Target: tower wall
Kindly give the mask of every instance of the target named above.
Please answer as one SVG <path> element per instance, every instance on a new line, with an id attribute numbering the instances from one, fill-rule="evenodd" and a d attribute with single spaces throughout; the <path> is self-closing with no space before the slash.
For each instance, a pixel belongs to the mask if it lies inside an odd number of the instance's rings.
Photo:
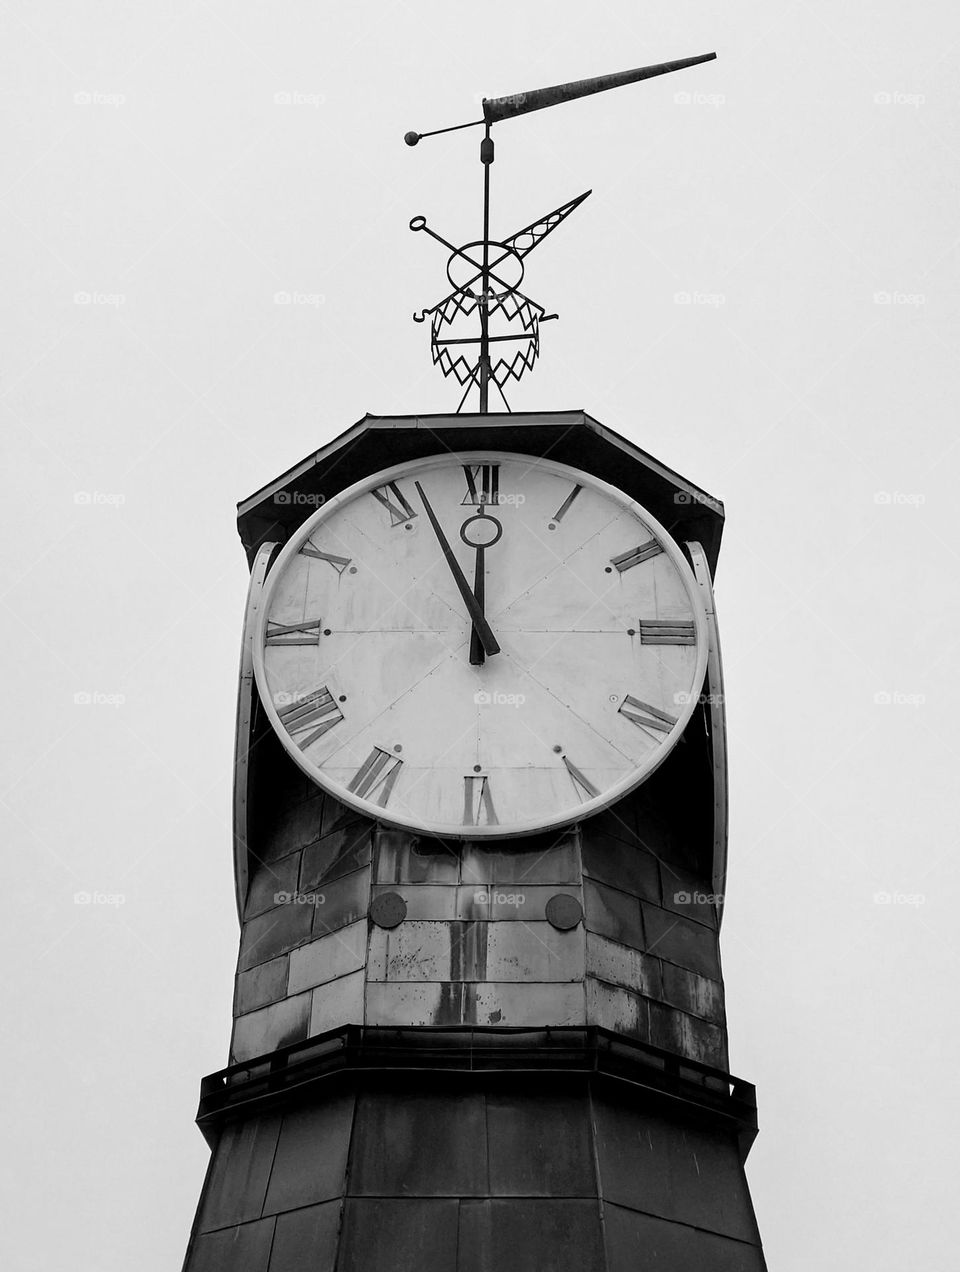
<path id="1" fill-rule="evenodd" d="M 308 785 L 284 754 L 274 754 L 267 807 L 253 848 L 261 859 L 253 873 L 243 925 L 236 983 L 232 1062 L 244 1061 L 346 1024 L 442 1026 L 465 1024 L 520 1026 L 601 1026 L 722 1069 L 727 1067 L 727 1048 L 715 909 L 709 902 L 709 865 L 696 866 L 695 827 L 687 840 L 663 829 L 663 809 L 680 774 L 676 763 L 615 808 L 571 831 L 524 839 L 450 844 L 376 826 Z M 390 929 L 377 924 L 377 901 L 384 897 L 401 898 L 406 916 Z M 564 930 L 549 922 L 549 902 L 565 896 L 574 907 Z"/>
<path id="2" fill-rule="evenodd" d="M 735 1132 L 718 1124 L 697 1124 L 679 1109 L 689 1104 L 609 1074 L 507 1072 L 509 1048 L 538 1047 L 541 1057 L 553 1047 L 558 1067 L 568 1061 L 556 1044 L 520 1031 L 482 1040 L 443 1033 L 448 1045 L 488 1050 L 498 1073 L 445 1071 L 442 1056 L 425 1047 L 418 1055 L 418 1068 L 436 1066 L 433 1074 L 397 1072 L 371 1049 L 361 1077 L 345 1071 L 314 1082 L 314 1096 L 251 1112 L 247 1091 L 245 1117 L 220 1123 L 185 1272 L 297 1272 L 498 1272 L 635 1272 L 639 1269 L 709 1268 L 713 1272 L 762 1272 L 764 1265 Z M 392 1051 L 415 1041 L 408 1033 Z"/>

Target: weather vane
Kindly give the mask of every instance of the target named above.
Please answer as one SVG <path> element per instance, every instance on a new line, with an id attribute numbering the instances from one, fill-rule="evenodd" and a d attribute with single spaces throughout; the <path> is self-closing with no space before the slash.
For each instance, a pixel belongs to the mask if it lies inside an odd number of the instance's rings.
<path id="1" fill-rule="evenodd" d="M 492 99 L 483 99 L 483 119 L 425 133 L 407 132 L 403 140 L 413 147 L 423 138 L 481 125 L 486 129 L 480 147 L 480 161 L 483 167 L 483 237 L 456 247 L 427 226 L 425 216 L 415 216 L 410 222 L 410 230 L 424 232 L 448 249 L 447 274 L 452 290 L 435 304 L 414 314 L 414 321 L 422 323 L 431 316 L 431 354 L 446 378 L 452 374 L 465 389 L 457 410 L 461 411 L 473 387 L 478 388 L 480 413 L 489 413 L 489 383 L 494 382 L 509 412 L 503 386 L 511 377 L 517 380 L 533 366 L 539 354 L 539 324 L 557 317 L 520 290 L 526 256 L 590 195 L 589 190 L 500 241 L 490 238 L 490 167 L 494 160 L 493 123 L 715 59 L 715 53 L 698 56 Z M 479 317 L 479 335 L 460 335 L 464 320 L 470 320 Z M 498 345 L 496 356 L 491 354 L 491 345 Z"/>

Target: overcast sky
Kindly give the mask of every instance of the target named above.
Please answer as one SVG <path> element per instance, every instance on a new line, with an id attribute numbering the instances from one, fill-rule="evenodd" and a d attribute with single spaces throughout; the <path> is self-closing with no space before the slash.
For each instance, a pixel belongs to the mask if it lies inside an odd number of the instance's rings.
<path id="1" fill-rule="evenodd" d="M 453 410 L 459 395 L 429 364 L 428 333 L 410 314 L 445 295 L 444 251 L 406 226 L 414 214 L 457 243 L 480 236 L 478 130 L 407 146 L 401 135 L 476 119 L 480 99 L 717 49 L 716 63 L 498 126 L 491 229 L 503 237 L 591 186 L 595 194 L 528 260 L 527 290 L 561 319 L 544 328 L 542 363 L 509 395 L 515 409 L 583 409 L 726 502 L 728 521 L 716 583 L 728 689 L 732 798 L 729 884 L 722 941 L 733 1072 L 757 1083 L 762 1128 L 747 1167 L 770 1267 L 778 1272 L 953 1271 L 957 1120 L 957 599 L 958 177 L 957 10 L 947 3 L 647 3 L 297 3 L 8 0 L 0 20 L 5 129 L 0 228 L 3 275 L 0 357 L 5 531 L 0 571 L 6 651 L 1 814 L 8 866 L 5 947 L 3 1265 L 17 1272 L 168 1272 L 181 1262 L 208 1154 L 193 1121 L 201 1076 L 226 1064 L 237 934 L 229 814 L 238 644 L 247 577 L 233 505 L 364 415 Z"/>

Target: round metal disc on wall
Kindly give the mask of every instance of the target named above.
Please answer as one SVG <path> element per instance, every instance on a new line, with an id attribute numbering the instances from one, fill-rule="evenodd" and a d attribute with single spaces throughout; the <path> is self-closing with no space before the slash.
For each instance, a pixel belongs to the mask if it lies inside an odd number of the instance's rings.
<path id="1" fill-rule="evenodd" d="M 370 917 L 374 923 L 382 928 L 389 929 L 395 928 L 405 919 L 407 912 L 406 902 L 402 896 L 395 892 L 386 892 L 375 896 L 370 905 L 369 911 Z"/>
<path id="2" fill-rule="evenodd" d="M 577 926 L 581 920 L 583 913 L 581 905 L 578 899 L 568 894 L 557 894 L 550 898 L 545 907 L 545 915 L 550 924 L 559 930 L 569 930 Z"/>

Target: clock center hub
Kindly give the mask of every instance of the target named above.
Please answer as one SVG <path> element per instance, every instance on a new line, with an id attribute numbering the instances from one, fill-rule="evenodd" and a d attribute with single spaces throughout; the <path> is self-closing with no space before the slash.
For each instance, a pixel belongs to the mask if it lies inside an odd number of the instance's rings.
<path id="1" fill-rule="evenodd" d="M 497 543 L 502 535 L 502 523 L 496 518 L 491 516 L 485 512 L 480 512 L 464 521 L 460 529 L 461 539 L 469 546 L 476 548 L 487 548 Z"/>

